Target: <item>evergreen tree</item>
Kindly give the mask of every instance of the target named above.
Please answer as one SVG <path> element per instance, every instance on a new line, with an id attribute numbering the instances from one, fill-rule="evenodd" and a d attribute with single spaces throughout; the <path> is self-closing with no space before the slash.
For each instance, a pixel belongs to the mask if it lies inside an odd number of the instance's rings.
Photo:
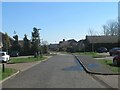
<path id="1" fill-rule="evenodd" d="M 23 40 L 23 54 L 25 55 L 29 55 L 30 53 L 30 42 L 27 38 L 27 35 L 25 33 Z"/>
<path id="2" fill-rule="evenodd" d="M 21 52 L 21 47 L 19 43 L 18 42 L 18 35 L 16 35 L 12 37 L 16 40 L 13 42 L 13 44 L 11 48 L 11 53 L 13 51 L 17 52 Z"/>
<path id="3" fill-rule="evenodd" d="M 5 33 L 5 41 L 3 41 L 4 43 L 3 51 L 4 50 L 8 52 L 10 48 L 10 42 L 9 37 L 7 33 Z"/>
<path id="4" fill-rule="evenodd" d="M 41 52 L 40 47 L 40 41 L 39 30 L 41 30 L 34 27 L 33 29 L 32 36 L 32 45 L 31 49 L 32 51 L 35 55 L 35 56 L 39 54 Z"/>

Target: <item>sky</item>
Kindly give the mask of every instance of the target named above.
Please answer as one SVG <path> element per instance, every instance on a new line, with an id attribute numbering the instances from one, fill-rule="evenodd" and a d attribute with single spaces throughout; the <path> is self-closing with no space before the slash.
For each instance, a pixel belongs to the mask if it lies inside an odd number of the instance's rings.
<path id="1" fill-rule="evenodd" d="M 41 40 L 46 41 L 48 41 L 48 43 L 57 43 L 62 40 L 65 39 L 65 40 L 74 39 L 78 41 L 82 39 L 85 39 L 85 36 L 89 34 L 89 29 L 91 29 L 97 34 L 101 34 L 103 31 L 102 26 L 111 20 L 117 20 L 118 14 L 118 3 L 116 2 L 2 2 L 2 32 L 7 32 L 9 36 L 13 37 L 12 36 L 14 35 L 14 31 L 16 31 L 16 34 L 20 37 L 18 38 L 22 40 L 24 38 L 24 34 L 27 34 L 28 38 L 31 39 L 31 32 L 33 31 L 33 27 L 40 28 L 41 28 L 40 32 L 40 36 Z"/>

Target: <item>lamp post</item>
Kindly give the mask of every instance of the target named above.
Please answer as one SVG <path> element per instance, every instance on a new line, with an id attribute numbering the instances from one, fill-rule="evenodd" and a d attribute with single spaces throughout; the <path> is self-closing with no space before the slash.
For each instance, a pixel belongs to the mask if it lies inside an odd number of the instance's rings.
<path id="1" fill-rule="evenodd" d="M 120 47 L 120 0 L 118 3 L 118 47 Z"/>

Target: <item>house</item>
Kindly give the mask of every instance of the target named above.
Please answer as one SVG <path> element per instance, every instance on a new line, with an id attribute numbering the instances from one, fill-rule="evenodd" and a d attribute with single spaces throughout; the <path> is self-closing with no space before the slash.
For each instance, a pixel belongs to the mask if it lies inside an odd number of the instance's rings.
<path id="1" fill-rule="evenodd" d="M 94 51 L 92 50 L 96 51 L 99 47 L 105 47 L 109 50 L 114 47 L 118 47 L 118 36 L 86 36 L 85 42 L 84 42 L 86 50 L 87 51 Z"/>
<path id="2" fill-rule="evenodd" d="M 19 43 L 22 48 L 23 46 L 24 41 L 22 40 L 18 40 L 18 44 Z"/>
<path id="3" fill-rule="evenodd" d="M 72 39 L 65 41 L 65 39 L 62 39 L 64 40 L 59 42 L 59 47 L 60 49 L 58 50 L 63 51 L 67 51 L 68 48 L 73 48 L 77 46 L 77 41 L 73 39 Z"/>
<path id="4" fill-rule="evenodd" d="M 5 34 L 1 32 L 0 33 L 0 49 L 1 49 L 5 50 L 4 45 L 5 47 Z M 10 46 L 13 44 L 14 40 L 14 39 L 9 36 L 8 35 L 10 42 Z"/>
<path id="5" fill-rule="evenodd" d="M 78 51 L 83 51 L 81 52 L 85 51 L 85 39 L 81 39 L 83 40 L 79 40 L 77 45 L 78 49 Z"/>
<path id="6" fill-rule="evenodd" d="M 49 46 L 49 50 L 54 51 L 59 51 L 59 44 L 50 44 Z"/>

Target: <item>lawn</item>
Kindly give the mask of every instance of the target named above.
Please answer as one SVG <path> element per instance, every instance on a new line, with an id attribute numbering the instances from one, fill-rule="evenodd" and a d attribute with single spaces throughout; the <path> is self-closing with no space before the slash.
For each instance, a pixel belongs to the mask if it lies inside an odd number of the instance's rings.
<path id="1" fill-rule="evenodd" d="M 116 73 L 120 73 L 120 67 L 119 66 L 115 66 L 113 65 L 113 61 L 112 60 L 102 59 L 103 60 L 98 60 L 99 62 L 107 67 L 112 71 Z"/>
<path id="2" fill-rule="evenodd" d="M 112 71 L 116 73 L 120 73 L 120 67 L 116 66 L 113 65 L 113 61 L 112 60 L 102 59 L 97 61 L 101 62 L 100 63 L 104 65 Z M 98 53 L 94 52 L 83 52 L 78 54 L 83 55 L 88 55 L 94 58 L 101 58 L 106 56 L 104 55 L 99 55 Z"/>
<path id="3" fill-rule="evenodd" d="M 32 56 L 30 57 L 26 57 L 22 58 L 22 57 L 11 58 L 11 59 L 9 63 L 23 63 L 28 62 L 41 61 L 47 58 L 47 57 L 42 56 L 44 57 L 39 57 L 35 58 Z"/>
<path id="4" fill-rule="evenodd" d="M 1 68 L 0 70 L 0 80 L 2 80 L 11 75 L 15 73 L 16 71 L 17 73 L 17 70 L 10 68 L 5 68 L 5 71 L 3 73 Z"/>
<path id="5" fill-rule="evenodd" d="M 88 55 L 94 58 L 101 58 L 106 56 L 104 55 L 99 55 L 98 53 L 94 52 L 81 52 L 78 54 L 83 55 Z"/>

